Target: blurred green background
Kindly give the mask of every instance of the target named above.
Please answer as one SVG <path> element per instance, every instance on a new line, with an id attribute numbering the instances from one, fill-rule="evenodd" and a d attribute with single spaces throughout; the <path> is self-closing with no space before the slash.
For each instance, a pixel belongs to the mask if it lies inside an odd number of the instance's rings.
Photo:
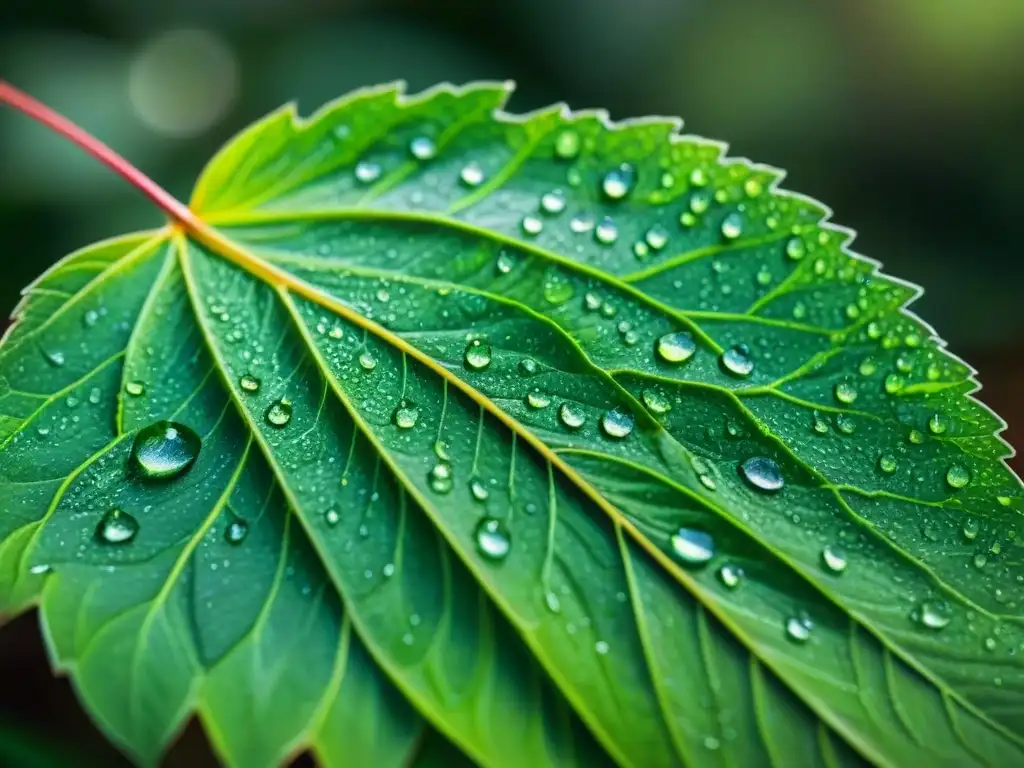
<path id="1" fill-rule="evenodd" d="M 175 194 L 185 198 L 204 161 L 234 132 L 283 102 L 295 99 L 304 113 L 355 87 L 403 78 L 414 92 L 442 80 L 515 79 L 520 84 L 510 109 L 525 110 L 560 100 L 578 108 L 605 106 L 615 119 L 654 113 L 684 116 L 687 131 L 730 142 L 733 153 L 790 170 L 786 187 L 820 198 L 835 210 L 835 220 L 860 232 L 854 248 L 883 262 L 889 272 L 927 287 L 916 308 L 980 374 L 987 387 L 981 397 L 1010 421 L 1009 442 L 1024 446 L 1024 250 L 1020 243 L 1024 179 L 1024 0 L 505 0 L 0 0 L 0 75 L 55 107 L 114 147 Z M 96 239 L 160 222 L 150 206 L 113 174 L 31 121 L 0 108 L 0 310 L 9 314 L 22 286 L 67 252 Z M 117 765 L 120 761 L 80 712 L 67 681 L 51 679 L 33 615 L 0 631 L 0 765 L 27 765 L 34 744 L 42 765 Z M 210 764 L 201 734 L 193 726 L 168 758 L 169 766 Z"/>

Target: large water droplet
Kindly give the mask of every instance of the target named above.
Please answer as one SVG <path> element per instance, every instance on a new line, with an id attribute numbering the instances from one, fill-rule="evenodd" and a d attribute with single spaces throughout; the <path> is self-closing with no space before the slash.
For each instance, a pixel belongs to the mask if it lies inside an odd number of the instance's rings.
<path id="1" fill-rule="evenodd" d="M 560 132 L 556 138 L 555 145 L 555 153 L 558 158 L 565 160 L 569 160 L 574 158 L 578 155 L 581 143 L 579 135 L 575 130 L 567 129 Z"/>
<path id="2" fill-rule="evenodd" d="M 884 383 L 884 388 L 887 393 L 894 394 L 901 392 L 905 385 L 905 380 L 903 376 L 894 373 L 886 376 Z"/>
<path id="3" fill-rule="evenodd" d="M 616 439 L 622 439 L 628 436 L 632 431 L 634 427 L 634 418 L 632 414 L 617 408 L 606 412 L 602 415 L 600 423 L 603 431 L 607 436 Z"/>
<path id="4" fill-rule="evenodd" d="M 465 350 L 464 357 L 465 364 L 470 370 L 479 371 L 483 370 L 490 365 L 492 358 L 492 351 L 490 345 L 479 339 L 475 339 L 468 344 Z"/>
<path id="5" fill-rule="evenodd" d="M 647 244 L 652 250 L 657 251 L 661 250 L 668 243 L 668 233 L 666 229 L 656 224 L 648 230 L 645 236 L 645 240 Z"/>
<path id="6" fill-rule="evenodd" d="M 844 404 L 850 404 L 854 403 L 859 393 L 852 383 L 845 381 L 841 381 L 835 384 L 834 391 L 835 398 L 840 402 Z"/>
<path id="7" fill-rule="evenodd" d="M 722 353 L 720 358 L 720 362 L 725 371 L 733 375 L 739 377 L 744 378 L 750 375 L 753 371 L 755 366 L 748 347 L 742 343 L 729 348 Z"/>
<path id="8" fill-rule="evenodd" d="M 938 435 L 942 434 L 948 429 L 948 421 L 946 417 L 939 413 L 935 413 L 930 418 L 928 422 L 929 431 L 933 434 Z"/>
<path id="9" fill-rule="evenodd" d="M 264 416 L 266 423 L 275 428 L 283 428 L 289 424 L 292 418 L 293 408 L 291 402 L 286 398 L 281 398 L 270 405 L 265 412 Z"/>
<path id="10" fill-rule="evenodd" d="M 607 245 L 612 244 L 617 240 L 618 234 L 618 230 L 613 220 L 609 217 L 605 217 L 596 225 L 594 238 L 600 243 Z"/>
<path id="11" fill-rule="evenodd" d="M 146 389 L 144 382 L 137 380 L 126 382 L 125 387 L 125 391 L 129 396 L 138 397 L 145 395 Z"/>
<path id="12" fill-rule="evenodd" d="M 469 485 L 471 495 L 478 501 L 486 501 L 489 497 L 490 493 L 486 486 L 481 479 L 475 477 L 470 480 Z"/>
<path id="13" fill-rule="evenodd" d="M 912 613 L 912 618 L 923 627 L 933 630 L 941 630 L 949 625 L 952 617 L 949 605 L 943 601 L 936 601 L 926 600 L 919 604 Z"/>
<path id="14" fill-rule="evenodd" d="M 434 466 L 427 477 L 432 490 L 438 493 L 446 493 L 452 490 L 453 484 L 453 474 L 450 464 L 442 462 Z"/>
<path id="15" fill-rule="evenodd" d="M 636 177 L 635 169 L 629 163 L 623 163 L 616 168 L 606 173 L 601 182 L 601 188 L 604 195 L 611 200 L 620 200 L 630 193 L 635 183 Z"/>
<path id="16" fill-rule="evenodd" d="M 419 415 L 419 410 L 414 403 L 403 399 L 395 409 L 392 415 L 392 420 L 395 426 L 403 430 L 413 428 L 417 422 Z"/>
<path id="17" fill-rule="evenodd" d="M 961 489 L 967 486 L 970 482 L 971 476 L 969 470 L 965 467 L 961 465 L 953 465 L 947 470 L 946 477 L 947 484 L 952 488 L 957 489 Z"/>
<path id="18" fill-rule="evenodd" d="M 363 351 L 358 358 L 360 365 L 365 371 L 373 371 L 377 365 L 377 360 L 375 356 L 368 351 Z"/>
<path id="19" fill-rule="evenodd" d="M 806 248 L 802 239 L 798 237 L 794 237 L 787 242 L 785 250 L 788 257 L 793 260 L 799 260 L 803 258 L 806 253 Z"/>
<path id="20" fill-rule="evenodd" d="M 201 447 L 201 439 L 193 430 L 186 426 L 171 421 L 158 421 L 140 430 L 135 439 L 132 450 L 131 457 L 141 476 L 147 479 L 169 479 L 177 476 L 188 470 L 198 457 Z"/>
<path id="21" fill-rule="evenodd" d="M 784 487 L 784 479 L 777 463 L 769 457 L 750 457 L 740 465 L 740 472 L 743 478 L 756 489 L 767 492 L 776 492 Z"/>
<path id="22" fill-rule="evenodd" d="M 886 474 L 893 474 L 897 468 L 897 461 L 895 457 L 890 454 L 884 454 L 879 458 L 878 463 L 879 469 Z"/>
<path id="23" fill-rule="evenodd" d="M 822 562 L 825 568 L 829 571 L 836 574 L 841 573 L 846 569 L 848 563 L 844 550 L 840 547 L 836 545 L 826 545 L 822 551 L 821 556 Z"/>
<path id="24" fill-rule="evenodd" d="M 731 240 L 740 237 L 743 231 L 743 217 L 738 213 L 734 212 L 727 215 L 722 222 L 721 227 L 722 234 L 726 239 Z"/>
<path id="25" fill-rule="evenodd" d="M 355 168 L 355 177 L 360 183 L 367 184 L 374 182 L 381 176 L 382 170 L 381 166 L 377 163 L 365 161 L 360 161 Z"/>
<path id="26" fill-rule="evenodd" d="M 410 154 L 418 160 L 428 160 L 433 158 L 437 152 L 437 147 L 433 140 L 427 137 L 416 137 L 410 142 L 409 147 Z"/>
<path id="27" fill-rule="evenodd" d="M 540 204 L 543 212 L 549 215 L 556 215 L 564 211 L 566 206 L 566 199 L 562 190 L 556 189 L 544 194 L 541 198 Z"/>
<path id="28" fill-rule="evenodd" d="M 537 390 L 527 393 L 527 404 L 532 408 L 537 409 L 541 409 L 546 407 L 550 404 L 551 400 L 548 395 Z"/>
<path id="29" fill-rule="evenodd" d="M 248 393 L 254 393 L 258 392 L 261 386 L 261 380 L 253 375 L 251 374 L 244 374 L 239 381 L 239 385 L 242 390 Z"/>
<path id="30" fill-rule="evenodd" d="M 225 530 L 225 538 L 228 543 L 235 545 L 242 544 L 248 533 L 248 526 L 243 520 L 237 519 L 229 524 Z"/>
<path id="31" fill-rule="evenodd" d="M 545 300 L 554 305 L 558 305 L 564 303 L 573 297 L 575 290 L 571 282 L 557 275 L 551 275 L 545 282 L 543 286 L 543 293 Z"/>
<path id="32" fill-rule="evenodd" d="M 543 221 L 538 217 L 531 214 L 523 217 L 521 223 L 521 227 L 524 233 L 528 235 L 535 236 L 539 234 L 543 229 Z"/>
<path id="33" fill-rule="evenodd" d="M 110 544 L 124 544 L 133 540 L 139 531 L 139 522 L 131 515 L 118 508 L 114 508 L 107 512 L 98 524 L 96 531 L 97 536 L 102 542 Z"/>
<path id="34" fill-rule="evenodd" d="M 657 354 L 663 361 L 676 364 L 684 362 L 693 356 L 697 348 L 695 340 L 689 332 L 680 331 L 663 335 L 658 339 L 656 347 Z"/>
<path id="35" fill-rule="evenodd" d="M 675 555 L 685 564 L 693 566 L 704 565 L 714 556 L 714 541 L 712 536 L 707 532 L 697 529 L 681 527 L 676 534 L 671 537 L 670 542 Z"/>
<path id="36" fill-rule="evenodd" d="M 484 171 L 479 164 L 474 161 L 469 163 L 463 167 L 460 173 L 460 179 L 462 183 L 469 187 L 477 187 L 484 181 L 485 177 Z"/>
<path id="37" fill-rule="evenodd" d="M 586 420 L 586 412 L 582 407 L 576 404 L 566 402 L 561 405 L 559 409 L 559 420 L 568 428 L 574 430 L 581 428 L 584 424 Z"/>
<path id="38" fill-rule="evenodd" d="M 509 554 L 511 547 L 511 535 L 509 530 L 502 520 L 491 517 L 484 517 L 478 523 L 475 530 L 475 538 L 478 552 L 488 560 L 501 561 Z"/>
<path id="39" fill-rule="evenodd" d="M 515 257 L 510 254 L 502 252 L 504 253 L 499 254 L 496 264 L 497 269 L 500 274 L 509 274 L 516 265 Z"/>

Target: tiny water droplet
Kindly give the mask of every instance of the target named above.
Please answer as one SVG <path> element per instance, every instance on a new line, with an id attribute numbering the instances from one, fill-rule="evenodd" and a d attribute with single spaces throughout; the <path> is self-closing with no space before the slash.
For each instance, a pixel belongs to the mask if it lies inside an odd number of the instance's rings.
<path id="1" fill-rule="evenodd" d="M 118 508 L 113 508 L 105 514 L 99 523 L 96 530 L 97 536 L 102 542 L 115 545 L 128 543 L 134 539 L 140 528 L 138 521 L 130 514 Z"/>
<path id="2" fill-rule="evenodd" d="M 419 416 L 419 409 L 411 402 L 403 399 L 395 409 L 392 415 L 392 420 L 395 426 L 404 430 L 413 428 L 416 424 Z"/>
<path id="3" fill-rule="evenodd" d="M 194 464 L 201 450 L 201 439 L 192 429 L 179 423 L 167 421 L 158 421 L 144 428 L 137 434 L 132 447 L 131 458 L 140 475 L 146 479 L 159 480 L 173 478 L 185 472 Z"/>
<path id="4" fill-rule="evenodd" d="M 374 182 L 381 176 L 382 170 L 381 166 L 377 163 L 365 161 L 360 161 L 355 168 L 355 177 L 360 183 L 367 184 Z"/>
<path id="5" fill-rule="evenodd" d="M 264 416 L 267 423 L 276 428 L 282 428 L 288 425 L 291 420 L 293 411 L 291 402 L 286 398 L 281 398 L 270 405 L 265 412 Z"/>
<path id="6" fill-rule="evenodd" d="M 838 574 L 844 572 L 848 563 L 845 552 L 842 548 L 836 545 L 826 545 L 823 549 L 821 555 L 822 562 L 825 568 L 830 572 Z"/>
<path id="7" fill-rule="evenodd" d="M 663 335 L 658 339 L 656 349 L 658 355 L 664 362 L 676 364 L 684 362 L 693 356 L 697 348 L 695 340 L 689 332 L 680 331 Z"/>
<path id="8" fill-rule="evenodd" d="M 785 482 L 778 464 L 772 458 L 757 456 L 746 459 L 740 466 L 740 472 L 742 476 L 750 485 L 759 490 L 772 493 L 777 492 L 783 488 Z"/>
<path id="9" fill-rule="evenodd" d="M 758 197 L 763 191 L 763 186 L 760 180 L 756 178 L 748 178 L 744 183 L 744 192 L 749 197 Z"/>
<path id="10" fill-rule="evenodd" d="M 464 357 L 465 364 L 470 370 L 479 371 L 486 369 L 490 365 L 492 358 L 492 351 L 490 345 L 479 339 L 475 339 L 468 344 L 465 350 Z"/>
<path id="11" fill-rule="evenodd" d="M 603 432 L 608 436 L 615 439 L 622 439 L 628 436 L 632 431 L 634 427 L 634 415 L 617 408 L 606 412 L 602 415 L 600 423 Z"/>
<path id="12" fill-rule="evenodd" d="M 324 518 L 327 525 L 332 527 L 337 525 L 340 521 L 340 514 L 335 508 L 330 508 L 324 514 Z"/>
<path id="13" fill-rule="evenodd" d="M 823 435 L 829 433 L 829 426 L 827 422 L 818 411 L 814 411 L 812 417 L 812 429 L 815 433 Z"/>
<path id="14" fill-rule="evenodd" d="M 507 253 L 503 253 L 499 254 L 496 264 L 497 269 L 500 274 L 509 274 L 516 265 L 515 257 Z"/>
<path id="15" fill-rule="evenodd" d="M 433 140 L 427 137 L 416 137 L 410 142 L 409 147 L 410 154 L 417 159 L 422 161 L 431 159 L 437 154 L 437 147 Z"/>
<path id="16" fill-rule="evenodd" d="M 231 522 L 225 529 L 225 538 L 230 544 L 237 545 L 243 542 L 248 533 L 248 525 L 243 521 L 239 519 Z"/>
<path id="17" fill-rule="evenodd" d="M 66 357 L 62 351 L 44 351 L 43 352 L 44 359 L 53 367 L 62 367 L 66 361 Z"/>
<path id="18" fill-rule="evenodd" d="M 878 463 L 879 469 L 886 474 L 893 474 L 897 468 L 897 460 L 890 454 L 884 454 L 879 458 Z"/>
<path id="19" fill-rule="evenodd" d="M 556 593 L 548 591 L 545 595 L 545 605 L 550 612 L 557 614 L 561 612 L 561 603 Z"/>
<path id="20" fill-rule="evenodd" d="M 661 226 L 655 225 L 648 230 L 645 236 L 645 240 L 648 246 L 653 250 L 657 251 L 662 249 L 668 243 L 668 232 Z"/>
<path id="21" fill-rule="evenodd" d="M 923 627 L 932 630 L 940 630 L 948 626 L 951 622 L 951 614 L 949 606 L 946 602 L 926 600 L 920 603 L 912 613 L 912 618 Z"/>
<path id="22" fill-rule="evenodd" d="M 557 215 L 564 211 L 566 206 L 566 200 L 563 191 L 556 189 L 542 195 L 540 203 L 543 212 L 549 215 Z"/>
<path id="23" fill-rule="evenodd" d="M 462 183 L 469 187 L 478 187 L 485 179 L 485 175 L 483 170 L 479 164 L 475 161 L 469 163 L 463 167 L 460 173 L 460 179 Z"/>
<path id="24" fill-rule="evenodd" d="M 538 364 L 531 358 L 523 358 L 518 364 L 519 373 L 524 376 L 534 376 L 538 371 Z"/>
<path id="25" fill-rule="evenodd" d="M 706 564 L 714 555 L 714 541 L 712 536 L 707 532 L 697 529 L 681 527 L 676 534 L 671 537 L 670 542 L 673 550 L 677 557 L 685 564 L 695 566 Z"/>
<path id="26" fill-rule="evenodd" d="M 617 240 L 618 234 L 618 230 L 613 220 L 609 217 L 604 217 L 597 225 L 595 229 L 595 239 L 600 243 L 608 245 L 613 243 Z"/>
<path id="27" fill-rule="evenodd" d="M 595 643 L 595 652 L 599 655 L 605 655 L 609 652 L 610 648 L 607 642 L 602 640 Z"/>
<path id="28" fill-rule="evenodd" d="M 813 624 L 807 616 L 792 616 L 787 619 L 785 625 L 785 631 L 788 638 L 793 642 L 800 644 L 806 643 L 810 638 L 813 627 Z"/>
<path id="29" fill-rule="evenodd" d="M 723 368 L 729 373 L 738 377 L 744 378 L 750 375 L 754 369 L 754 361 L 750 355 L 749 348 L 743 344 L 738 344 L 726 350 L 721 354 L 720 361 Z"/>
<path id="30" fill-rule="evenodd" d="M 742 568 L 731 564 L 724 564 L 718 571 L 717 575 L 720 582 L 728 589 L 734 589 L 740 584 L 744 576 L 744 572 Z"/>
<path id="31" fill-rule="evenodd" d="M 550 405 L 551 400 L 549 396 L 539 391 L 535 390 L 527 393 L 527 403 L 531 408 L 540 409 L 544 408 Z"/>
<path id="32" fill-rule="evenodd" d="M 953 465 L 947 470 L 946 477 L 946 481 L 949 486 L 954 489 L 961 489 L 967 486 L 970 482 L 971 477 L 968 469 L 961 465 Z"/>
<path id="33" fill-rule="evenodd" d="M 586 420 L 586 413 L 583 408 L 575 404 L 566 402 L 561 405 L 559 409 L 559 419 L 568 429 L 575 430 L 581 428 L 584 424 Z"/>
<path id="34" fill-rule="evenodd" d="M 642 398 L 644 403 L 654 414 L 663 414 L 668 412 L 671 408 L 671 404 L 666 396 L 659 391 L 651 388 L 643 389 Z"/>
<path id="35" fill-rule="evenodd" d="M 447 493 L 453 488 L 453 474 L 450 464 L 442 462 L 434 466 L 431 470 L 428 477 L 429 483 L 432 489 L 438 493 Z"/>
<path id="36" fill-rule="evenodd" d="M 727 215 L 722 222 L 721 229 L 722 235 L 727 239 L 732 240 L 740 237 L 743 231 L 743 217 L 738 213 L 734 212 Z"/>
<path id="37" fill-rule="evenodd" d="M 689 180 L 690 184 L 696 187 L 702 187 L 707 185 L 709 181 L 708 175 L 704 169 L 700 167 L 695 167 L 689 175 Z"/>
<path id="38" fill-rule="evenodd" d="M 95 326 L 99 319 L 99 313 L 95 310 L 87 310 L 83 316 L 83 325 L 87 328 L 91 328 Z"/>
<path id="39" fill-rule="evenodd" d="M 622 163 L 616 168 L 606 173 L 601 182 L 601 189 L 607 199 L 614 200 L 620 200 L 629 194 L 635 184 L 636 176 L 635 168 L 627 163 Z"/>
<path id="40" fill-rule="evenodd" d="M 836 399 L 840 402 L 846 404 L 851 404 L 855 402 L 858 396 L 858 392 L 852 383 L 845 381 L 840 381 L 834 385 L 834 394 Z"/>
<path id="41" fill-rule="evenodd" d="M 125 383 L 125 390 L 128 395 L 135 397 L 143 396 L 146 392 L 146 388 L 144 382 L 136 380 Z"/>
<path id="42" fill-rule="evenodd" d="M 794 261 L 802 259 L 806 253 L 806 247 L 803 240 L 798 237 L 792 237 L 786 244 L 785 250 L 787 257 Z"/>
<path id="43" fill-rule="evenodd" d="M 543 221 L 538 217 L 531 214 L 523 217 L 521 224 L 521 228 L 525 234 L 533 236 L 538 235 L 543 229 Z"/>
<path id="44" fill-rule="evenodd" d="M 261 386 L 261 380 L 253 375 L 251 374 L 244 374 L 239 381 L 239 385 L 242 390 L 249 393 L 254 393 L 258 392 Z"/>
<path id="45" fill-rule="evenodd" d="M 579 135 L 575 130 L 567 129 L 560 132 L 556 138 L 555 145 L 555 153 L 558 158 L 565 160 L 573 159 L 578 155 L 581 143 Z"/>
<path id="46" fill-rule="evenodd" d="M 510 552 L 511 546 L 511 534 L 504 522 L 499 519 L 491 517 L 484 517 L 478 523 L 475 530 L 475 538 L 478 552 L 488 560 L 497 561 L 504 560 Z"/>

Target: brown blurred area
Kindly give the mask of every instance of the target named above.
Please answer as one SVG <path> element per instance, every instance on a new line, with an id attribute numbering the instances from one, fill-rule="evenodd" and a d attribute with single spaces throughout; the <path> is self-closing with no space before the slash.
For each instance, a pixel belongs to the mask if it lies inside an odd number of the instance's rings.
<path id="1" fill-rule="evenodd" d="M 207 157 L 239 128 L 293 97 L 304 112 L 354 87 L 401 78 L 415 91 L 442 80 L 516 79 L 520 86 L 510 108 L 521 111 L 564 99 L 576 108 L 606 106 L 616 118 L 656 113 L 684 116 L 687 130 L 732 143 L 732 153 L 790 170 L 785 186 L 827 201 L 839 222 L 860 232 L 854 248 L 883 262 L 888 272 L 923 285 L 928 293 L 914 307 L 976 369 L 985 387 L 977 396 L 1011 424 L 1004 437 L 1024 448 L 1024 259 L 1018 231 L 1024 199 L 1024 2 L 1020 0 L 780 0 L 758 3 L 722 0 L 209 0 L 4 0 L 0 5 L 0 76 L 43 99 L 106 141 L 182 198 Z M 158 221 L 148 205 L 98 164 L 8 109 L 0 111 L 0 316 L 15 306 L 20 288 L 68 251 L 91 241 Z M 67 680 L 51 676 L 33 613 L 0 629 L 0 739 L 20 739 L 39 756 L 35 765 L 115 766 L 127 764 L 84 715 Z M 165 762 L 191 768 L 214 764 L 199 728 L 192 726 Z M 1020 455 L 1011 464 L 1023 473 Z"/>

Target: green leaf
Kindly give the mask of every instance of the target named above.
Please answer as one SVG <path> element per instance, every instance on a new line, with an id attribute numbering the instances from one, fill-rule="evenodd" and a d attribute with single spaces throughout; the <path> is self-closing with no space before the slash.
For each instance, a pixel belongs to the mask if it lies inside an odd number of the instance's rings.
<path id="1" fill-rule="evenodd" d="M 1007 466 L 1002 421 L 974 399 L 974 375 L 905 307 L 918 293 L 847 249 L 853 233 L 830 224 L 823 205 L 776 189 L 780 171 L 723 157 L 723 146 L 678 133 L 678 122 L 656 119 L 611 125 L 603 114 L 552 108 L 519 118 L 501 112 L 509 87 L 483 83 L 405 98 L 397 85 L 356 92 L 301 120 L 288 106 L 241 133 L 204 170 L 191 205 L 203 221 L 103 242 L 72 255 L 30 288 L 0 352 L 0 612 L 13 613 L 38 601 L 55 665 L 70 672 L 85 705 L 108 736 L 141 761 L 154 762 L 194 711 L 228 765 L 272 765 L 305 748 L 329 765 L 451 764 L 463 758 L 481 765 L 1012 765 L 1024 760 L 1024 559 L 1016 537 L 1024 491 Z"/>

